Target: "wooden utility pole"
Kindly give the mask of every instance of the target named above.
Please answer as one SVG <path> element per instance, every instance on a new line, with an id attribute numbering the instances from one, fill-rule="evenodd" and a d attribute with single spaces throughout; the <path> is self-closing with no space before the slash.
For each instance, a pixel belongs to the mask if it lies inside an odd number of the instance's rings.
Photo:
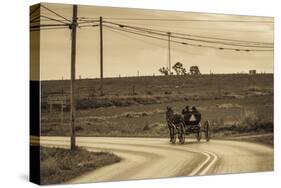
<path id="1" fill-rule="evenodd" d="M 103 24 L 102 17 L 100 17 L 100 80 L 101 78 L 100 82 L 101 96 L 104 94 L 103 91 Z"/>
<path id="2" fill-rule="evenodd" d="M 77 20 L 77 5 L 73 5 L 73 15 L 71 27 L 71 81 L 70 92 L 71 96 L 70 97 L 71 111 L 70 115 L 71 129 L 71 150 L 74 150 L 76 147 L 76 142 L 75 123 L 75 106 L 76 102 L 75 97 L 75 79 L 76 65 L 75 67 L 76 61 L 76 38 Z"/>
<path id="3" fill-rule="evenodd" d="M 171 33 L 170 32 L 166 33 L 168 34 L 168 51 L 169 65 L 169 73 L 171 76 L 171 58 L 170 45 L 170 41 Z"/>

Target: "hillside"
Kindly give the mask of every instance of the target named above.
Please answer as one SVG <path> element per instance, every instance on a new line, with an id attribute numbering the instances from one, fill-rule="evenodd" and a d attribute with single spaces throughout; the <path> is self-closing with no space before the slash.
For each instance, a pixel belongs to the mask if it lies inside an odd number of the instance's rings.
<path id="1" fill-rule="evenodd" d="M 202 113 L 203 121 L 207 119 L 213 121 L 213 131 L 218 135 L 224 135 L 249 132 L 273 132 L 273 74 L 267 74 L 250 75 L 242 74 L 229 74 L 227 75 L 174 76 L 137 77 L 121 78 L 110 78 L 104 79 L 104 96 L 100 96 L 100 80 L 94 79 L 77 80 L 76 84 L 77 102 L 76 122 L 78 135 L 115 136 L 166 136 L 168 132 L 165 123 L 165 117 L 164 113 L 167 106 L 171 106 L 178 112 L 187 105 L 196 105 Z M 64 124 L 61 126 L 60 117 L 60 107 L 54 105 L 54 110 L 51 114 L 45 100 L 48 95 L 69 95 L 69 80 L 60 80 L 56 81 L 42 81 L 42 135 L 69 135 L 70 131 L 69 120 L 69 104 L 66 105 L 64 116 Z"/>

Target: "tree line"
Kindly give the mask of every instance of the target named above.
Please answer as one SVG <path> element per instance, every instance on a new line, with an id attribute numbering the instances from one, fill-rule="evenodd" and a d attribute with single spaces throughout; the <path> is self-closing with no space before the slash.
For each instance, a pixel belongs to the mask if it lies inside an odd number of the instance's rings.
<path id="1" fill-rule="evenodd" d="M 187 72 L 186 68 L 184 68 L 182 63 L 178 62 L 176 63 L 172 66 L 172 69 L 175 71 L 173 72 L 171 70 L 170 72 L 168 67 L 161 67 L 159 70 L 159 72 L 163 75 L 167 76 L 168 75 L 174 75 L 174 73 L 175 72 L 176 75 L 199 75 L 201 74 L 198 66 L 192 66 L 189 68 L 189 72 Z"/>

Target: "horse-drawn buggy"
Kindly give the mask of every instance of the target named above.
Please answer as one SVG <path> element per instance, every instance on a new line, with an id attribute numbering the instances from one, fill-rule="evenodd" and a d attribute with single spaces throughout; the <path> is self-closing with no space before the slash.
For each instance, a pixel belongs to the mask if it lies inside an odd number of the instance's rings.
<path id="1" fill-rule="evenodd" d="M 211 130 L 210 123 L 207 119 L 202 125 L 201 120 L 201 115 L 194 106 L 191 112 L 187 109 L 183 109 L 182 115 L 180 114 L 175 113 L 171 107 L 167 107 L 166 116 L 167 123 L 170 133 L 170 142 L 175 143 L 177 143 L 176 142 L 177 135 L 180 143 L 183 144 L 185 143 L 185 136 L 191 134 L 195 134 L 198 143 L 201 139 L 203 133 L 207 142 L 210 140 L 211 136 Z"/>

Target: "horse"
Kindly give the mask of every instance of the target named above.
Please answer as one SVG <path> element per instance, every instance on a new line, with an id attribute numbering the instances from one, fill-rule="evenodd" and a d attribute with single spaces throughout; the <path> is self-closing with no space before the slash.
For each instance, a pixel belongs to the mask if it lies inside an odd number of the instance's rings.
<path id="1" fill-rule="evenodd" d="M 172 107 L 167 107 L 166 113 L 166 117 L 167 125 L 169 129 L 170 135 L 170 142 L 175 142 L 175 135 L 177 128 L 180 126 L 181 130 L 182 131 L 184 123 L 184 117 L 183 119 L 182 115 L 178 114 L 173 111 Z M 180 125 L 181 125 L 182 125 L 181 127 Z"/>

